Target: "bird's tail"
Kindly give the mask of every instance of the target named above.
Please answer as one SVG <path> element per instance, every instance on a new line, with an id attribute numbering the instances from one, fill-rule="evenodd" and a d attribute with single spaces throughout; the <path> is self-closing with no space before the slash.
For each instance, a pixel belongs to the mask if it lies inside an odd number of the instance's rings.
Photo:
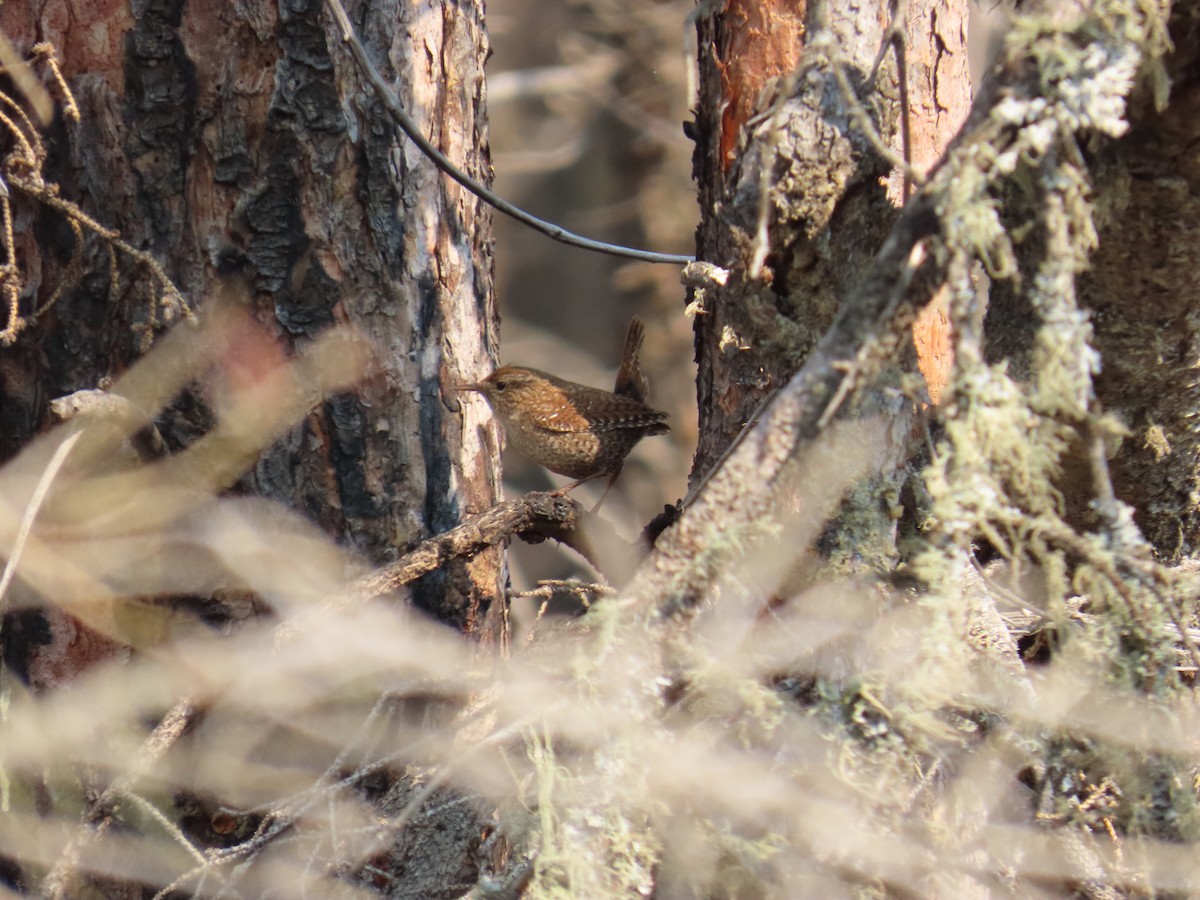
<path id="1" fill-rule="evenodd" d="M 640 317 L 635 316 L 631 319 L 626 336 L 623 352 L 614 387 L 614 393 L 632 398 L 644 404 L 648 404 L 648 381 L 640 368 L 639 357 L 644 338 L 644 323 Z"/>

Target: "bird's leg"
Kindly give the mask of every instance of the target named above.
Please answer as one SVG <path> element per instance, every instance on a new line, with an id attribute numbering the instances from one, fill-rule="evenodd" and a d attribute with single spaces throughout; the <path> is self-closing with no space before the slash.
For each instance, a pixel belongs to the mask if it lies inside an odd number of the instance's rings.
<path id="1" fill-rule="evenodd" d="M 597 514 L 621 472 L 622 467 L 618 466 L 616 470 L 612 472 L 606 485 L 599 499 L 590 512 L 593 516 Z"/>
<path id="2" fill-rule="evenodd" d="M 590 511 L 592 515 L 597 514 L 622 470 L 619 466 L 615 471 L 610 473 L 602 472 L 576 480 L 551 492 L 552 496 L 564 496 L 583 484 L 609 474 L 609 479 L 598 501 Z"/>
<path id="3" fill-rule="evenodd" d="M 614 472 L 602 472 L 576 480 L 551 492 L 552 496 L 564 496 L 576 488 L 587 482 L 591 481 L 609 474 L 609 480 L 597 502 L 590 512 L 594 515 L 598 512 L 622 470 L 619 466 Z"/>
<path id="4" fill-rule="evenodd" d="M 564 496 L 583 484 L 602 476 L 607 473 L 601 472 L 578 479 L 564 486 L 549 492 L 554 496 Z"/>

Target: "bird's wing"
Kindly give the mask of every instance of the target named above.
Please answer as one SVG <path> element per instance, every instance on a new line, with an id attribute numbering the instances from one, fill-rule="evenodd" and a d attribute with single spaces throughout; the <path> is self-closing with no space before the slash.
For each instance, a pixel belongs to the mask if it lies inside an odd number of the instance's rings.
<path id="1" fill-rule="evenodd" d="M 582 385 L 572 385 L 569 393 L 556 384 L 543 401 L 527 407 L 522 414 L 525 421 L 539 428 L 558 433 L 602 432 L 626 428 L 645 428 L 660 424 L 667 418 L 667 414 L 656 411 L 633 399 Z"/>
<path id="2" fill-rule="evenodd" d="M 667 414 L 653 409 L 638 400 L 628 396 L 616 395 L 603 391 L 595 390 L 577 396 L 575 406 L 578 412 L 588 423 L 591 431 L 606 431 L 627 428 L 645 428 L 663 423 L 668 418 Z"/>
<path id="3" fill-rule="evenodd" d="M 568 397 L 568 393 L 551 378 L 546 386 L 545 397 L 539 398 L 541 402 L 530 404 L 523 410 L 522 417 L 531 425 L 549 431 L 559 433 L 578 433 L 590 430 L 590 422 Z M 580 385 L 571 393 L 578 394 Z"/>

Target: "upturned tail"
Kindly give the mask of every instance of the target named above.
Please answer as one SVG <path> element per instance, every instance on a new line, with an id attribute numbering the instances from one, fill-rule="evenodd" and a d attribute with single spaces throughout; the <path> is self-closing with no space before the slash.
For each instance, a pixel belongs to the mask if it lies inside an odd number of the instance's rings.
<path id="1" fill-rule="evenodd" d="M 648 406 L 648 380 L 640 368 L 639 357 L 644 338 L 644 321 L 636 316 L 631 319 L 627 332 L 620 364 L 615 380 L 614 393 L 632 398 Z"/>

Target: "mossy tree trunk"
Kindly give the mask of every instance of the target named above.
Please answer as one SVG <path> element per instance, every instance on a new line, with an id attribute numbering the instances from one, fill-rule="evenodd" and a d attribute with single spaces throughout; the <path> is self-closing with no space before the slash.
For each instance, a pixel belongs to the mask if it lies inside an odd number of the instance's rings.
<path id="1" fill-rule="evenodd" d="M 1193 561 L 1195 514 L 1193 169 L 1197 16 L 1193 3 L 1158 8 L 1108 1 L 1022 9 L 964 122 L 960 105 L 935 144 L 946 151 L 902 210 L 886 204 L 877 143 L 892 144 L 898 117 L 886 70 L 867 91 L 887 12 L 843 20 L 835 3 L 787 13 L 807 25 L 795 74 L 735 91 L 727 80 L 776 56 L 753 46 L 788 16 L 730 3 L 701 19 L 701 64 L 710 74 L 697 119 L 702 259 L 718 267 L 692 269 L 700 376 L 701 437 L 691 498 L 632 581 L 626 606 L 659 631 L 667 715 L 737 727 L 760 719 L 753 701 L 724 703 L 742 682 L 713 675 L 727 661 L 777 656 L 758 670 L 802 735 L 810 725 L 835 748 L 832 768 L 800 761 L 790 777 L 844 785 L 852 794 L 837 839 L 863 820 L 862 851 L 886 834 L 915 834 L 939 862 L 889 874 L 845 856 L 831 865 L 820 842 L 821 826 L 796 816 L 793 849 L 776 871 L 736 852 L 758 821 L 735 834 L 711 876 L 793 885 L 806 875 L 888 895 L 989 896 L 1017 889 L 1113 898 L 1176 885 L 1167 847 L 1194 843 L 1199 819 L 1192 755 L 1173 742 L 1193 739 L 1191 725 L 1150 734 L 1138 728 L 1155 714 L 1190 716 L 1198 651 Z M 942 354 L 939 408 L 931 409 L 913 375 L 913 326 L 940 301 L 952 354 Z M 935 68 L 928 110 L 940 117 L 944 34 L 935 27 L 925 62 Z M 1006 832 L 1044 850 L 1046 867 L 1010 866 Z M 1165 855 L 1123 869 L 1130 845 Z M 903 549 L 886 521 L 913 527 Z M 868 51 L 856 54 L 854 34 L 874 30 Z M 1065 711 L 1077 703 L 1094 704 L 1094 721 Z M 838 107 L 853 92 L 866 115 Z M 939 12 L 925 21 L 962 30 Z M 861 143 L 869 121 L 882 141 Z M 766 724 L 761 749 L 776 752 Z"/>
<path id="2" fill-rule="evenodd" d="M 701 100 L 697 118 L 695 168 L 701 203 L 698 257 L 728 270 L 726 283 L 703 285 L 695 295 L 700 438 L 692 474 L 693 484 L 711 470 L 766 397 L 787 383 L 825 335 L 845 297 L 861 287 L 869 265 L 895 221 L 908 186 L 898 162 L 907 157 L 915 174 L 928 172 L 965 119 L 972 99 L 966 52 L 967 4 L 906 3 L 904 21 L 894 21 L 888 2 L 843 8 L 836 4 L 768 1 L 731 4 L 721 13 L 699 19 Z M 886 570 L 895 564 L 895 509 L 906 478 L 904 467 L 911 455 L 912 412 L 925 399 L 918 390 L 908 403 L 879 398 L 891 423 L 874 437 L 881 448 L 877 478 L 848 502 L 839 524 L 826 533 L 827 552 L 839 559 Z M 930 305 L 913 327 L 917 350 L 901 348 L 896 370 L 921 371 L 929 380 L 927 394 L 937 400 L 951 366 L 944 299 Z M 906 79 L 901 83 L 895 47 L 880 52 L 893 36 L 902 44 Z M 826 66 L 841 74 L 837 79 L 818 76 Z M 810 35 L 825 35 L 817 46 L 808 45 Z"/>
<path id="3" fill-rule="evenodd" d="M 1131 99 L 1129 133 L 1099 154 L 1092 167 L 1097 217 L 1097 246 L 1080 281 L 1080 300 L 1092 311 L 1096 348 L 1103 360 L 1096 385 L 1099 402 L 1129 430 L 1112 449 L 1111 468 L 1115 494 L 1134 508 L 1139 527 L 1165 560 L 1194 559 L 1200 550 L 1200 437 L 1196 417 L 1200 404 L 1196 372 L 1200 349 L 1200 172 L 1195 151 L 1200 134 L 1200 17 L 1195 8 L 1179 3 L 1170 35 L 1176 49 L 1165 65 L 1170 85 L 1169 97 L 1155 97 L 1148 86 Z"/>

